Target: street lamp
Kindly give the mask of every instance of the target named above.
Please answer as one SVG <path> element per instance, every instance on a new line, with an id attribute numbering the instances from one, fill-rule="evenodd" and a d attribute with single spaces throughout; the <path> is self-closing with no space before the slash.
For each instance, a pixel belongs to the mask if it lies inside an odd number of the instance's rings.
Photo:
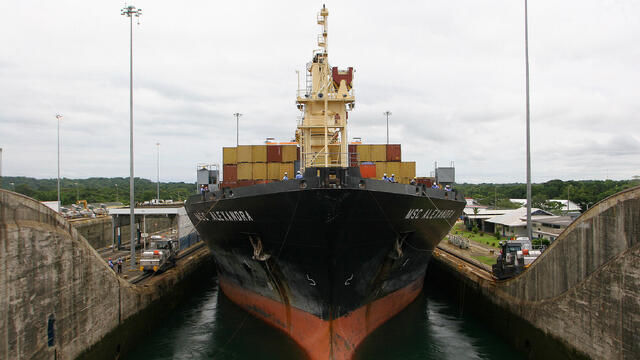
<path id="1" fill-rule="evenodd" d="M 10 182 L 10 184 L 12 187 L 12 191 L 15 192 L 15 183 L 14 182 Z"/>
<path id="2" fill-rule="evenodd" d="M 237 112 L 237 113 L 232 114 L 236 117 L 237 123 L 237 147 L 239 144 L 239 117 L 243 115 L 242 114 Z"/>
<path id="3" fill-rule="evenodd" d="M 61 205 L 60 192 L 60 120 L 64 117 L 60 114 L 56 114 L 57 122 L 57 202 L 58 208 L 59 210 Z"/>
<path id="4" fill-rule="evenodd" d="M 156 143 L 157 147 L 157 203 L 159 204 L 159 165 L 159 157 L 160 143 L 158 142 Z"/>
<path id="5" fill-rule="evenodd" d="M 119 184 L 115 184 L 116 194 L 116 202 L 119 202 L 118 185 Z"/>
<path id="6" fill-rule="evenodd" d="M 77 182 L 73 183 L 75 184 L 76 190 L 76 204 L 79 200 L 79 191 L 78 184 Z"/>
<path id="7" fill-rule="evenodd" d="M 382 114 L 386 116 L 387 140 L 387 146 L 389 143 L 389 116 L 393 114 L 389 111 L 386 111 Z"/>
<path id="8" fill-rule="evenodd" d="M 529 85 L 529 66 L 528 43 L 528 19 L 527 0 L 524 1 L 525 19 L 525 53 L 526 75 L 526 167 L 527 187 L 526 185 L 527 193 L 527 230 L 529 239 L 532 240 L 531 208 L 531 170 L 530 147 L 530 108 Z"/>
<path id="9" fill-rule="evenodd" d="M 130 5 L 121 9 L 121 14 L 130 18 L 130 242 L 131 252 L 130 269 L 135 270 L 135 218 L 134 211 L 135 207 L 134 186 L 134 163 L 133 140 L 133 54 L 132 56 L 133 49 L 132 45 L 133 41 L 132 31 L 132 22 L 134 15 L 138 20 L 139 25 L 139 18 L 142 14 L 141 9 L 136 9 L 136 7 Z"/>

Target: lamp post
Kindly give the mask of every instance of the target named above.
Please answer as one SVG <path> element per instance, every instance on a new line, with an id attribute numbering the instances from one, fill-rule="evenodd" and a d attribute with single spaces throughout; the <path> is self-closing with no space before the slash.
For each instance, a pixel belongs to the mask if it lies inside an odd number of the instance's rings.
<path id="1" fill-rule="evenodd" d="M 15 183 L 14 182 L 10 182 L 10 184 L 12 187 L 12 191 L 15 192 Z"/>
<path id="2" fill-rule="evenodd" d="M 389 116 L 393 114 L 389 111 L 386 111 L 382 114 L 386 116 L 386 127 L 387 139 L 386 143 L 388 146 L 389 142 Z"/>
<path id="3" fill-rule="evenodd" d="M 528 43 L 528 11 L 527 0 L 524 1 L 525 19 L 525 53 L 526 75 L 526 169 L 527 187 L 526 185 L 527 193 L 527 231 L 529 239 L 532 240 L 531 208 L 531 203 L 532 199 L 531 192 L 531 170 L 530 147 L 530 107 L 529 84 L 529 66 Z"/>
<path id="4" fill-rule="evenodd" d="M 159 165 L 159 157 L 160 143 L 158 142 L 156 143 L 157 147 L 157 203 L 159 204 Z"/>
<path id="5" fill-rule="evenodd" d="M 131 252 L 130 269 L 135 270 L 135 217 L 134 213 L 135 209 L 134 184 L 134 163 L 133 140 L 133 57 L 132 53 L 133 49 L 132 45 L 133 41 L 132 31 L 132 25 L 133 17 L 139 18 L 142 14 L 141 9 L 138 9 L 134 6 L 129 5 L 121 9 L 121 15 L 123 15 L 130 18 L 130 242 Z"/>
<path id="6" fill-rule="evenodd" d="M 240 145 L 239 144 L 239 117 L 243 115 L 242 114 L 237 112 L 237 113 L 232 114 L 236 117 L 237 123 L 237 141 L 236 146 Z"/>
<path id="7" fill-rule="evenodd" d="M 56 114 L 57 124 L 57 202 L 58 208 L 59 210 L 61 205 L 60 190 L 60 120 L 64 117 L 60 114 Z"/>
<path id="8" fill-rule="evenodd" d="M 77 182 L 73 183 L 75 184 L 76 190 L 76 204 L 79 200 L 79 191 L 78 184 Z"/>
<path id="9" fill-rule="evenodd" d="M 115 184 L 116 194 L 116 202 L 119 202 L 118 185 L 116 184 Z"/>

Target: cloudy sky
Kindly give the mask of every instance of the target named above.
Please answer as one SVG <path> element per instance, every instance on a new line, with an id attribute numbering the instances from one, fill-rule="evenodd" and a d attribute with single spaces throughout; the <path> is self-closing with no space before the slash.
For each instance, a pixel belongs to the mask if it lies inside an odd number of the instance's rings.
<path id="1" fill-rule="evenodd" d="M 441 164 L 455 163 L 458 182 L 525 182 L 525 89 L 523 0 L 433 0 L 429 1 L 324 1 L 329 9 L 329 55 L 332 66 L 355 67 L 356 108 L 350 115 L 350 136 L 360 136 L 367 143 L 384 143 L 386 136 L 384 111 L 390 110 L 390 141 L 403 144 L 403 159 L 417 161 L 418 175 L 429 175 L 436 161 Z M 293 136 L 298 112 L 295 106 L 296 74 L 310 59 L 320 27 L 314 22 L 322 1 L 187 1 L 139 0 L 132 4 L 143 9 L 140 25 L 134 25 L 135 176 L 154 179 L 156 175 L 156 142 L 160 142 L 161 181 L 194 181 L 196 162 L 221 162 L 221 146 L 235 146 L 236 132 L 235 111 L 245 114 L 240 119 L 240 144 L 258 144 L 269 136 L 285 142 Z M 129 21 L 119 14 L 123 1 L 20 1 L 0 3 L 0 145 L 3 149 L 2 173 L 9 176 L 56 177 L 56 113 L 61 113 L 61 175 L 72 178 L 129 176 Z M 640 174 L 640 0 L 529 0 L 531 86 L 532 175 L 534 183 L 555 179 L 627 179 Z"/>

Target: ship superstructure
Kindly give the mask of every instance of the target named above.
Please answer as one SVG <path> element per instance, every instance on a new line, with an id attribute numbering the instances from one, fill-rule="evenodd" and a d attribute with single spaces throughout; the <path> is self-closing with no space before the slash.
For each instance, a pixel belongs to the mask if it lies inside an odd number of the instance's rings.
<path id="1" fill-rule="evenodd" d="M 317 22 L 321 27 L 322 31 L 318 36 L 318 49 L 314 50 L 311 61 L 306 66 L 306 85 L 304 90 L 298 90 L 296 102 L 303 115 L 297 127 L 296 136 L 301 148 L 301 171 L 308 167 L 348 167 L 348 143 L 347 129 L 348 111 L 353 109 L 355 100 L 352 87 L 353 77 L 353 68 L 342 71 L 335 67 L 330 67 L 328 55 L 328 19 L 329 11 L 324 6 L 317 16 Z"/>

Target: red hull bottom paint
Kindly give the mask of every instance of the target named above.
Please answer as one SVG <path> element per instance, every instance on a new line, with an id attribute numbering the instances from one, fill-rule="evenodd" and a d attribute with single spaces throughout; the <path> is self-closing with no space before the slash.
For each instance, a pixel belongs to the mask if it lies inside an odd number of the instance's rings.
<path id="1" fill-rule="evenodd" d="M 374 330 L 402 310 L 418 296 L 423 286 L 424 276 L 418 279 L 405 287 L 387 295 L 342 317 L 328 321 L 323 320 L 313 315 L 241 288 L 224 278 L 219 277 L 220 286 L 227 297 L 240 306 L 255 316 L 284 331 L 305 350 L 311 360 L 348 360 L 352 358 L 358 345 Z"/>

